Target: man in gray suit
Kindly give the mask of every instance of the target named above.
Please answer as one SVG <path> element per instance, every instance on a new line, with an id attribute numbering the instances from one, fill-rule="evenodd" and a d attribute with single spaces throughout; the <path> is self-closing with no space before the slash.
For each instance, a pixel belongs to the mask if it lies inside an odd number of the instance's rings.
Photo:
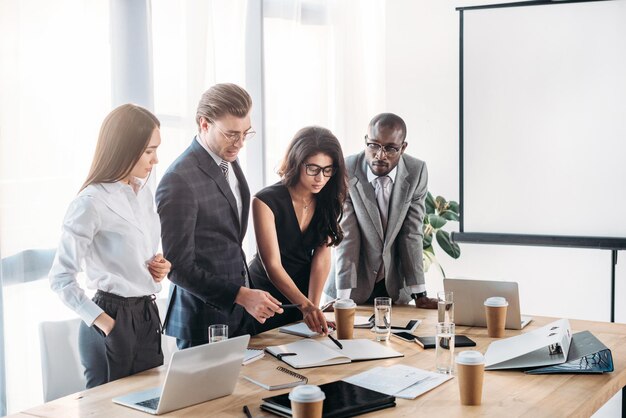
<path id="1" fill-rule="evenodd" d="M 172 283 L 164 327 L 167 335 L 176 337 L 178 348 L 187 348 L 208 342 L 208 326 L 216 323 L 228 325 L 230 337 L 248 333 L 253 322 L 252 317 L 261 323 L 276 313 L 282 313 L 279 302 L 267 292 L 250 289 L 245 255 L 241 246 L 247 227 L 250 202 L 250 192 L 237 157 L 246 140 L 254 135 L 250 122 L 251 98 L 245 90 L 233 84 L 217 84 L 204 93 L 199 103 L 196 116 L 198 133 L 190 145 L 169 168 L 161 180 L 156 193 L 157 206 L 162 226 L 162 240 L 165 257 L 173 263 L 169 278 Z"/>
<path id="2" fill-rule="evenodd" d="M 344 207 L 344 216 L 341 223 L 345 238 L 335 251 L 335 262 L 325 289 L 327 296 L 353 299 L 358 304 L 372 304 L 375 297 L 390 296 L 395 303 L 407 303 L 414 299 L 418 308 L 436 309 L 437 301 L 426 296 L 422 254 L 424 202 L 427 191 L 427 171 L 425 163 L 404 153 L 407 147 L 405 122 L 396 114 L 385 113 L 375 116 L 371 121 L 365 138 L 366 150 L 346 158 L 346 167 L 348 175 L 349 191 Z"/>

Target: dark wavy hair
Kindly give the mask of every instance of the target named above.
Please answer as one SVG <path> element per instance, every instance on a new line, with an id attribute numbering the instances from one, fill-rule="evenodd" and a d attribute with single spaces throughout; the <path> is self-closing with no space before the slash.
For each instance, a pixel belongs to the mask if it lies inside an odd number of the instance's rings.
<path id="1" fill-rule="evenodd" d="M 344 235 L 339 223 L 343 215 L 343 206 L 347 191 L 347 178 L 344 158 L 340 143 L 330 130 L 322 127 L 312 126 L 300 129 L 291 141 L 278 171 L 283 183 L 286 187 L 293 187 L 299 182 L 301 165 L 311 156 L 321 153 L 325 154 L 332 158 L 336 171 L 316 197 L 318 216 L 318 222 L 314 227 L 322 238 L 318 245 L 326 244 L 330 246 L 336 246 L 342 241 Z"/>

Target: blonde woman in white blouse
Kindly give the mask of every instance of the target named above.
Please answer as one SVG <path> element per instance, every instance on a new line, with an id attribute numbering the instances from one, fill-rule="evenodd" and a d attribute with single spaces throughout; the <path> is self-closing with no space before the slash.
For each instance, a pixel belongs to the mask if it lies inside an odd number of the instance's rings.
<path id="1" fill-rule="evenodd" d="M 51 287 L 66 305 L 75 311 L 83 320 L 79 333 L 79 347 L 88 389 L 162 364 L 161 327 L 154 294 L 161 290 L 161 282 L 170 270 L 171 264 L 157 253 L 160 240 L 160 222 L 154 208 L 152 192 L 143 185 L 154 165 L 158 163 L 157 149 L 161 142 L 159 121 L 151 112 L 136 105 L 126 104 L 114 109 L 103 122 L 90 172 L 78 195 L 71 204 L 64 219 L 59 247 L 49 276 Z M 77 281 L 77 275 L 84 268 L 87 287 L 98 290 L 92 300 L 87 297 Z"/>

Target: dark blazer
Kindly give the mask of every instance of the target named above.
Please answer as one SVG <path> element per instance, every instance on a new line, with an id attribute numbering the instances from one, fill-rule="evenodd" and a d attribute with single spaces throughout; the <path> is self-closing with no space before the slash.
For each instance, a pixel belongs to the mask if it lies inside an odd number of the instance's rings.
<path id="1" fill-rule="evenodd" d="M 423 257 L 423 233 L 422 228 L 425 211 L 424 203 L 427 192 L 427 183 L 428 177 L 426 164 L 422 161 L 406 154 L 402 155 L 397 166 L 397 172 L 390 200 L 389 219 L 386 234 L 384 234 L 374 190 L 367 178 L 368 168 L 364 152 L 346 158 L 349 190 L 344 207 L 344 215 L 340 223 L 344 233 L 344 239 L 335 250 L 335 259 L 324 292 L 331 297 L 336 297 L 336 289 L 352 289 L 350 297 L 357 303 L 364 303 L 372 294 L 381 260 L 384 264 L 386 287 L 388 293 L 395 303 L 408 303 L 411 299 L 411 285 L 424 284 Z"/>
<path id="2" fill-rule="evenodd" d="M 175 285 L 171 287 L 167 314 L 164 326 L 167 335 L 187 340 L 200 341 L 207 340 L 207 329 L 210 324 L 220 323 L 229 325 L 230 336 L 246 333 L 241 327 L 245 312 L 241 306 L 233 303 L 241 286 L 245 286 L 246 268 L 245 255 L 242 249 L 242 242 L 246 232 L 250 202 L 249 188 L 238 162 L 230 164 L 239 182 L 242 195 L 243 215 L 240 223 L 235 198 L 220 168 L 204 148 L 194 139 L 191 144 L 168 169 L 157 188 L 156 201 L 162 227 L 162 239 L 164 255 L 173 265 L 168 279 Z"/>

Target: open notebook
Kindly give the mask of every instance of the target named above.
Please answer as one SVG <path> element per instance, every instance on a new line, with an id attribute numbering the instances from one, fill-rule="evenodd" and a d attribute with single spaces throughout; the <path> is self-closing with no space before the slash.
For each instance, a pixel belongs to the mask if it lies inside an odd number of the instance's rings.
<path id="1" fill-rule="evenodd" d="M 380 359 L 398 357 L 402 357 L 404 355 L 386 346 L 367 339 L 359 339 L 339 340 L 344 348 L 342 349 L 338 348 L 330 339 L 325 339 L 320 341 L 309 339 L 304 339 L 292 343 L 276 346 L 267 347 L 266 351 L 293 367 L 298 369 L 303 368 L 323 366 L 348 363 L 355 361 L 373 360 Z"/>

